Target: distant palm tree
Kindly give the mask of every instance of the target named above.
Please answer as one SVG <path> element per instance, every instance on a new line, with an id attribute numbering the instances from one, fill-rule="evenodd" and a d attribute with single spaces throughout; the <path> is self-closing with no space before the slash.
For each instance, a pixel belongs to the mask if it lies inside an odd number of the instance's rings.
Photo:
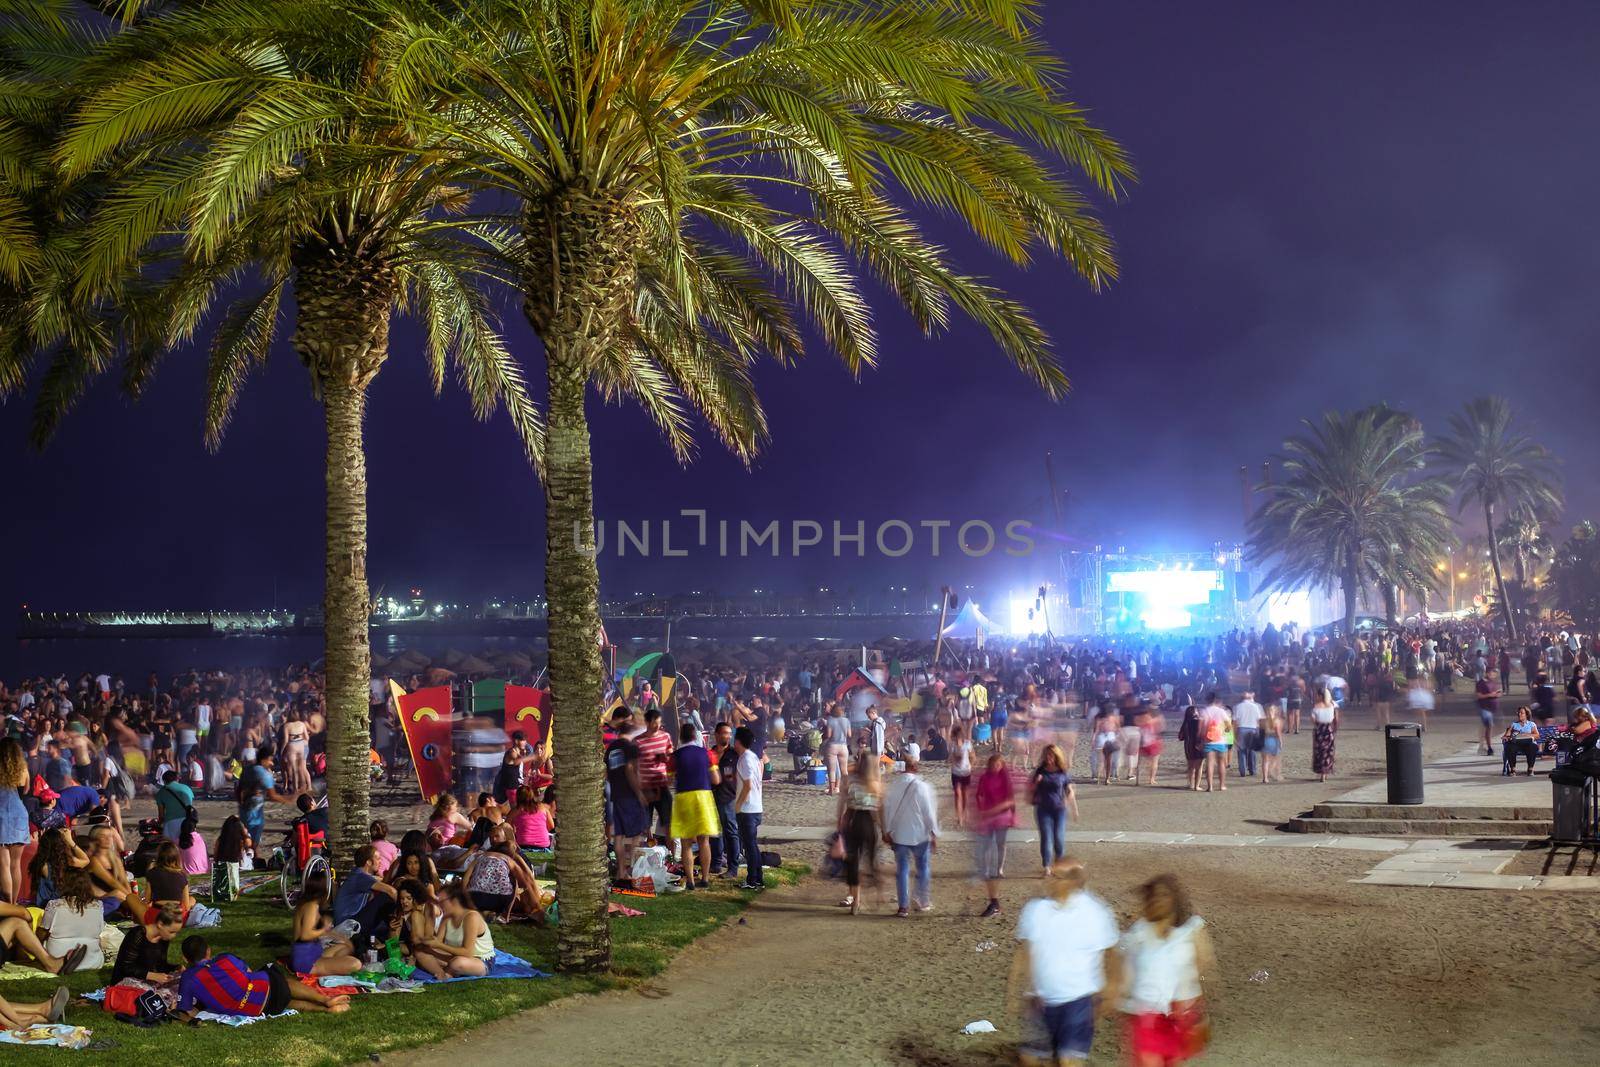
<path id="1" fill-rule="evenodd" d="M 1493 396 L 1476 398 L 1450 420 L 1450 432 L 1435 443 L 1438 467 L 1456 483 L 1462 510 L 1474 502 L 1482 507 L 1497 595 L 1507 628 L 1508 641 L 1515 643 L 1518 637 L 1515 615 L 1503 578 L 1499 541 L 1494 535 L 1497 514 L 1514 517 L 1549 515 L 1560 511 L 1563 500 L 1554 458 L 1548 450 L 1515 427 L 1512 409 L 1504 398 Z"/>
<path id="2" fill-rule="evenodd" d="M 133 276 L 132 333 L 148 341 L 130 352 L 125 381 L 137 395 L 164 355 L 212 324 L 206 383 L 205 437 L 218 447 L 247 376 L 267 359 L 293 297 L 293 343 L 324 413 L 326 498 L 324 628 L 330 845 L 342 864 L 368 839 L 370 646 L 364 425 L 369 387 L 389 357 L 389 324 L 398 311 L 419 318 L 436 391 L 452 368 L 484 419 L 504 404 L 531 460 L 537 460 L 544 427 L 515 363 L 497 334 L 483 283 L 496 281 L 500 264 L 480 242 L 467 242 L 450 217 L 467 208 L 468 194 L 450 168 L 421 152 L 407 126 L 350 102 L 394 96 L 396 69 L 373 51 L 371 26 L 338 3 L 303 2 L 262 4 L 212 0 L 168 7 L 128 4 L 146 17 L 111 37 L 78 72 L 80 95 L 56 154 L 68 179 L 99 175 L 105 190 L 83 228 L 74 272 L 77 294 L 85 303 L 104 302 Z M 103 368 L 68 351 L 51 368 L 65 380 L 80 382 Z M 408 103 L 422 107 L 426 95 L 406 89 Z"/>
<path id="3" fill-rule="evenodd" d="M 1438 587 L 1433 562 L 1449 548 L 1453 535 L 1446 507 L 1450 490 L 1441 480 L 1425 476 L 1426 449 L 1420 424 L 1406 415 L 1383 406 L 1350 413 L 1328 413 L 1318 422 L 1305 421 L 1306 433 L 1287 439 L 1273 463 L 1283 474 L 1264 488 L 1266 498 L 1249 522 L 1251 559 L 1268 565 L 1262 587 L 1286 591 L 1314 587 L 1342 589 L 1345 604 L 1344 633 L 1353 634 L 1359 598 L 1365 588 L 1376 587 L 1390 604 L 1394 587 L 1421 593 Z"/>
<path id="4" fill-rule="evenodd" d="M 1544 523 L 1536 516 L 1522 515 L 1503 521 L 1496 533 L 1496 538 L 1502 550 L 1511 553 L 1519 596 L 1525 605 L 1532 600 L 1530 584 L 1533 580 L 1535 568 L 1541 563 L 1547 563 L 1555 549 L 1547 534 Z"/>
<path id="5" fill-rule="evenodd" d="M 1115 196 L 1133 170 L 1120 148 L 1062 95 L 1064 68 L 1036 31 L 1037 6 L 1027 0 L 710 0 L 455 0 L 403 5 L 410 18 L 383 20 L 378 44 L 398 83 L 443 89 L 458 105 L 448 114 L 419 109 L 408 121 L 478 168 L 484 183 L 516 199 L 507 234 L 523 262 L 524 312 L 543 342 L 548 388 L 546 585 L 556 746 L 563 754 L 563 825 L 555 863 L 562 901 L 559 960 L 569 970 L 598 970 L 609 963 L 599 738 L 592 725 L 602 694 L 587 387 L 595 382 L 605 397 L 631 390 L 682 456 L 693 448 L 691 417 L 697 413 L 738 457 L 749 459 L 766 439 L 766 422 L 749 376 L 755 359 L 790 361 L 803 350 L 802 319 L 853 374 L 876 364 L 877 344 L 861 274 L 871 274 L 931 333 L 958 311 L 979 323 L 1012 362 L 1053 397 L 1069 384 L 1034 319 L 995 285 L 956 270 L 950 252 L 925 236 L 898 200 L 950 217 L 1016 265 L 1053 252 L 1096 287 L 1116 274 L 1111 242 L 1084 194 L 1066 179 L 1075 171 L 1103 196 Z"/>

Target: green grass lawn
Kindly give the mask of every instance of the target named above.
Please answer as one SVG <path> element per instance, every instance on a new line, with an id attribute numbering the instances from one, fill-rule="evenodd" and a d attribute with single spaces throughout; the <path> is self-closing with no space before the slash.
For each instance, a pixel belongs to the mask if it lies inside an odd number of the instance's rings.
<path id="1" fill-rule="evenodd" d="M 613 919 L 613 975 L 602 977 L 558 977 L 542 980 L 487 980 L 440 985 L 415 994 L 366 995 L 356 998 L 349 1013 L 305 1015 L 238 1028 L 205 1023 L 195 1027 L 171 1023 L 147 1030 L 119 1023 L 94 1004 L 74 1000 L 65 1021 L 93 1029 L 95 1040 L 109 1039 L 116 1047 L 104 1052 L 1 1046 L 0 1059 L 9 1064 L 69 1062 L 76 1065 L 109 1064 L 318 1064 L 363 1061 L 377 1053 L 434 1042 L 477 1025 L 572 994 L 628 985 L 661 973 L 676 952 L 744 909 L 752 894 L 731 887 L 676 894 L 654 899 L 614 895 L 613 900 L 647 913 L 639 918 Z M 233 952 L 255 966 L 264 966 L 275 953 L 258 941 L 262 930 L 288 935 L 290 917 L 281 902 L 267 894 L 274 884 L 224 906 L 223 926 L 204 932 L 216 952 Z M 527 959 L 541 969 L 553 970 L 554 932 L 519 924 L 491 928 L 497 947 Z M 0 981 L 0 997 L 23 1002 L 47 998 L 57 986 L 54 979 Z M 67 982 L 76 995 L 104 986 L 108 970 L 71 975 Z M 793 865 L 766 873 L 768 885 L 793 884 L 805 870 Z M 171 959 L 182 959 L 174 943 Z"/>

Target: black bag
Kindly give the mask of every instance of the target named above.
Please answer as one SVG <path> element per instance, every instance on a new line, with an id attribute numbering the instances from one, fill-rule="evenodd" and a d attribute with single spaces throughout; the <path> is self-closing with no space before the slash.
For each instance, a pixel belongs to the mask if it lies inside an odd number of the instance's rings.
<path id="1" fill-rule="evenodd" d="M 769 851 L 763 851 L 760 853 L 761 865 L 768 868 L 776 868 L 781 867 L 782 863 L 781 854 Z"/>

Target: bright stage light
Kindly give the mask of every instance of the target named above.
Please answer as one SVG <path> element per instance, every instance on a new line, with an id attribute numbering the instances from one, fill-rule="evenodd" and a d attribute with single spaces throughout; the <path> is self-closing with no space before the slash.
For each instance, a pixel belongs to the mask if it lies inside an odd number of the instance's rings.
<path id="1" fill-rule="evenodd" d="M 1192 607 L 1208 604 L 1214 592 L 1223 588 L 1222 573 L 1217 570 L 1196 570 L 1191 563 L 1174 565 L 1172 569 L 1113 571 L 1106 574 L 1106 592 L 1127 594 L 1135 602 L 1123 617 L 1136 616 L 1144 628 L 1151 630 L 1185 629 L 1193 625 Z"/>
<path id="2" fill-rule="evenodd" d="M 1029 614 L 1033 604 L 1031 600 L 1018 596 L 1013 596 L 1009 602 L 1008 629 L 1009 634 L 1015 636 L 1026 636 L 1036 631 L 1034 620 L 1030 619 Z"/>
<path id="3" fill-rule="evenodd" d="M 1279 627 L 1292 623 L 1307 629 L 1313 625 L 1312 615 L 1311 596 L 1309 590 L 1298 590 L 1286 593 L 1275 594 L 1267 598 L 1265 606 L 1268 620 L 1272 625 Z"/>

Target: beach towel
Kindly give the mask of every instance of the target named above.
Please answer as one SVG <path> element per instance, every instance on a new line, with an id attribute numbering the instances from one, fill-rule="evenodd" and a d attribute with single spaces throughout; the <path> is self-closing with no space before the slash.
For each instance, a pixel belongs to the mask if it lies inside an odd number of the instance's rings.
<path id="1" fill-rule="evenodd" d="M 637 917 L 645 915 L 645 912 L 625 906 L 615 902 L 608 902 L 608 915 L 623 917 Z"/>
<path id="2" fill-rule="evenodd" d="M 83 1049 L 91 1043 L 92 1031 L 82 1027 L 63 1024 L 38 1024 L 21 1030 L 0 1031 L 0 1044 L 8 1044 Z"/>
<path id="3" fill-rule="evenodd" d="M 507 952 L 496 950 L 493 958 L 490 962 L 487 974 L 480 976 L 461 976 L 442 979 L 435 979 L 419 969 L 413 976 L 414 980 L 434 984 L 442 984 L 483 979 L 546 979 L 554 976 L 533 967 L 529 962 Z"/>
<path id="4" fill-rule="evenodd" d="M 234 1027 L 245 1026 L 268 1019 L 280 1019 L 297 1015 L 297 1011 L 290 1009 L 276 1015 L 266 1016 L 248 1016 L 224 1015 L 203 1010 L 198 1013 L 197 1018 L 203 1021 Z M 103 1002 L 107 990 L 103 988 L 80 995 L 82 999 L 93 1002 Z"/>

